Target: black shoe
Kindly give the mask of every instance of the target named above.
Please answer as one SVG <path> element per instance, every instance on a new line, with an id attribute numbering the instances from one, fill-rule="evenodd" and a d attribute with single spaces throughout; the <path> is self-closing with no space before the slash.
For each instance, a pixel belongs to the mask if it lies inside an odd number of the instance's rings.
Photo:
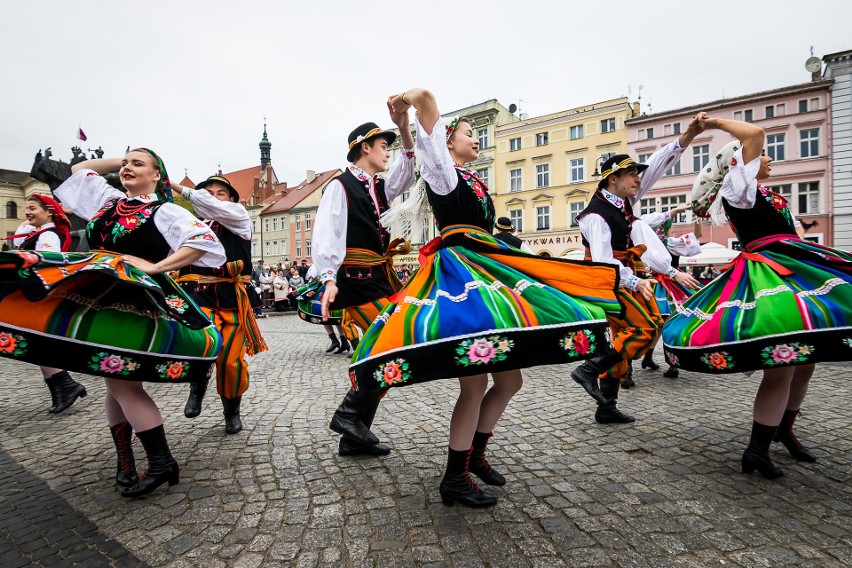
<path id="1" fill-rule="evenodd" d="M 330 429 L 357 442 L 368 445 L 378 444 L 379 440 L 363 422 L 363 416 L 366 415 L 375 402 L 365 395 L 350 389 L 331 419 Z"/>
<path id="2" fill-rule="evenodd" d="M 334 351 L 340 347 L 340 343 L 334 333 L 329 333 L 329 338 L 331 339 L 331 343 L 330 347 L 326 350 L 326 353 L 330 353 Z"/>
<path id="3" fill-rule="evenodd" d="M 448 456 L 447 469 L 439 487 L 439 491 L 444 505 L 451 506 L 455 503 L 474 508 L 482 508 L 494 506 L 497 502 L 496 496 L 482 491 L 471 479 L 468 470 L 470 451 L 461 451 L 449 449 Z"/>
<path id="4" fill-rule="evenodd" d="M 621 388 L 626 390 L 635 386 L 635 382 L 633 379 L 633 363 L 631 360 L 628 364 L 628 369 L 624 379 L 619 381 Z"/>
<path id="5" fill-rule="evenodd" d="M 571 378 L 577 383 L 595 400 L 599 403 L 605 403 L 605 399 L 601 393 L 598 383 L 598 376 L 600 372 L 595 366 L 588 361 L 586 361 L 571 372 Z"/>
<path id="6" fill-rule="evenodd" d="M 138 482 L 138 476 L 135 465 L 135 460 L 132 447 L 132 426 L 126 421 L 110 427 L 116 450 L 117 456 L 117 463 L 115 480 L 118 485 L 124 487 L 130 487 L 134 485 Z"/>
<path id="7" fill-rule="evenodd" d="M 88 395 L 84 386 L 74 380 L 67 371 L 63 370 L 50 377 L 44 379 L 50 391 L 52 400 L 52 405 L 49 409 L 49 413 L 60 413 L 68 408 L 79 398 L 84 398 Z"/>
<path id="8" fill-rule="evenodd" d="M 148 466 L 145 472 L 139 479 L 138 483 L 122 491 L 121 496 L 126 497 L 140 497 L 151 493 L 158 487 L 168 482 L 169 486 L 179 483 L 179 466 L 171 454 L 168 445 L 162 424 L 152 429 L 136 433 L 145 450 L 148 461 Z"/>
<path id="9" fill-rule="evenodd" d="M 390 447 L 380 444 L 369 445 L 360 443 L 342 436 L 339 443 L 339 450 L 338 452 L 340 456 L 381 456 L 388 455 L 391 451 Z"/>
<path id="10" fill-rule="evenodd" d="M 616 423 L 630 423 L 635 422 L 635 418 L 622 412 L 614 405 L 603 405 L 598 407 L 595 414 L 595 421 L 601 424 Z"/>
<path id="11" fill-rule="evenodd" d="M 476 431 L 474 435 L 470 458 L 468 467 L 469 473 L 475 475 L 487 485 L 496 486 L 503 486 L 507 483 L 504 476 L 492 468 L 486 458 L 485 453 L 488 441 L 493 433 L 484 433 Z"/>
<path id="12" fill-rule="evenodd" d="M 814 463 L 818 459 L 805 449 L 792 430 L 794 422 L 800 413 L 798 410 L 791 410 L 787 409 L 777 430 L 772 441 L 782 443 L 786 448 L 792 457 L 799 461 Z"/>
<path id="13" fill-rule="evenodd" d="M 225 421 L 225 432 L 228 434 L 235 434 L 241 431 L 243 427 L 240 416 L 240 411 L 241 397 L 236 397 L 231 399 L 222 398 Z"/>
<path id="14" fill-rule="evenodd" d="M 642 360 L 641 367 L 643 369 L 657 370 L 661 367 L 653 361 L 653 352 L 648 350 Z"/>
<path id="15" fill-rule="evenodd" d="M 336 354 L 349 353 L 351 347 L 346 337 L 341 335 L 340 340 L 340 346 L 334 353 Z"/>
<path id="16" fill-rule="evenodd" d="M 185 417 L 192 418 L 199 416 L 201 411 L 202 403 L 208 384 L 208 380 L 196 382 L 190 383 L 190 392 L 184 410 Z"/>
<path id="17" fill-rule="evenodd" d="M 663 377 L 670 378 L 678 378 L 679 376 L 679 369 L 675 367 L 671 366 L 663 373 Z"/>
<path id="18" fill-rule="evenodd" d="M 764 478 L 773 479 L 784 477 L 783 471 L 774 466 L 768 455 L 762 455 L 751 448 L 747 448 L 742 457 L 741 463 L 742 467 L 742 472 L 750 474 L 756 469 Z"/>

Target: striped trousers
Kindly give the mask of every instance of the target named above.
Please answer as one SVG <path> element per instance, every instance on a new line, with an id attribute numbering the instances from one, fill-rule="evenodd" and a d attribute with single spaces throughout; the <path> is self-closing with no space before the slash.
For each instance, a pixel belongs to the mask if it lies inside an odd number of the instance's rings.
<path id="1" fill-rule="evenodd" d="M 222 349 L 216 360 L 217 392 L 222 398 L 229 399 L 241 397 L 248 388 L 249 384 L 249 371 L 246 359 L 246 336 L 244 330 L 238 325 L 238 310 L 217 310 L 203 306 L 201 309 L 213 323 L 220 332 L 223 340 Z"/>
<path id="2" fill-rule="evenodd" d="M 607 316 L 612 332 L 614 349 L 622 355 L 622 360 L 604 373 L 599 378 L 614 378 L 623 379 L 627 373 L 629 362 L 642 356 L 659 336 L 663 322 L 658 305 L 653 297 L 650 301 L 645 299 L 639 292 L 635 292 L 620 287 L 616 294 L 625 307 L 625 313 L 623 318 Z"/>

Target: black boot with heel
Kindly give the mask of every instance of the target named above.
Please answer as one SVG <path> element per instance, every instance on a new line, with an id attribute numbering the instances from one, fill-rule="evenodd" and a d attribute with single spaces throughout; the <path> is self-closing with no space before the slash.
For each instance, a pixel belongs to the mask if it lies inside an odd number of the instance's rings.
<path id="1" fill-rule="evenodd" d="M 209 380 L 205 380 L 203 381 L 190 383 L 190 393 L 187 400 L 184 411 L 184 415 L 188 418 L 192 418 L 200 416 L 203 398 L 206 392 Z"/>
<path id="2" fill-rule="evenodd" d="M 489 439 L 493 434 L 476 431 L 474 435 L 469 466 L 469 472 L 475 475 L 487 485 L 498 486 L 504 486 L 506 482 L 505 477 L 491 467 L 485 456 L 486 449 Z"/>
<path id="3" fill-rule="evenodd" d="M 470 477 L 468 469 L 470 454 L 470 450 L 454 450 L 449 447 L 446 472 L 440 484 L 439 491 L 444 505 L 451 506 L 455 503 L 474 508 L 481 508 L 494 506 L 497 502 L 497 497 L 480 490 Z"/>
<path id="4" fill-rule="evenodd" d="M 115 445 L 117 457 L 117 461 L 115 481 L 119 486 L 126 487 L 130 487 L 134 485 L 138 482 L 138 476 L 135 465 L 135 460 L 132 447 L 132 426 L 126 421 L 110 427 L 111 434 Z"/>
<path id="5" fill-rule="evenodd" d="M 621 360 L 621 355 L 613 350 L 605 354 L 590 358 L 572 371 L 571 376 L 574 381 L 582 386 L 587 393 L 601 405 L 607 402 L 601 391 L 598 384 L 598 376 L 606 371 Z"/>
<path id="6" fill-rule="evenodd" d="M 606 400 L 605 404 L 599 404 L 595 414 L 595 421 L 601 424 L 616 423 L 631 423 L 635 421 L 634 417 L 623 413 L 617 407 L 617 401 L 620 384 L 620 380 L 616 378 L 604 378 L 600 380 L 600 389 Z"/>
<path id="7" fill-rule="evenodd" d="M 140 497 L 151 493 L 158 487 L 166 483 L 170 486 L 179 483 L 179 468 L 178 464 L 170 452 L 162 424 L 154 428 L 136 433 L 145 450 L 148 462 L 147 468 L 136 484 L 122 491 L 121 496 L 126 497 Z"/>
<path id="8" fill-rule="evenodd" d="M 807 462 L 816 462 L 817 458 L 804 448 L 801 443 L 792 431 L 793 426 L 800 413 L 800 410 L 791 410 L 787 409 L 772 441 L 782 443 L 796 460 Z"/>
<path id="9" fill-rule="evenodd" d="M 44 379 L 49 389 L 52 400 L 52 405 L 49 409 L 49 413 L 60 413 L 68 408 L 79 398 L 84 398 L 88 395 L 84 386 L 74 380 L 67 371 L 63 370 L 47 378 Z"/>
<path id="10" fill-rule="evenodd" d="M 338 340 L 334 332 L 328 334 L 331 341 L 331 345 L 326 351 L 327 354 L 333 352 L 340 347 L 340 343 Z"/>
<path id="11" fill-rule="evenodd" d="M 774 479 L 785 476 L 783 471 L 774 466 L 769 456 L 769 448 L 776 431 L 778 427 L 764 425 L 753 421 L 753 426 L 749 443 L 742 457 L 741 464 L 743 473 L 753 473 L 755 469 L 764 477 L 770 479 Z"/>
<path id="12" fill-rule="evenodd" d="M 653 359 L 653 349 L 646 352 L 642 360 L 641 367 L 643 369 L 657 370 L 661 368 Z"/>
<path id="13" fill-rule="evenodd" d="M 340 347 L 334 352 L 336 354 L 349 353 L 351 348 L 350 344 L 346 337 L 342 335 L 339 339 L 340 343 Z"/>

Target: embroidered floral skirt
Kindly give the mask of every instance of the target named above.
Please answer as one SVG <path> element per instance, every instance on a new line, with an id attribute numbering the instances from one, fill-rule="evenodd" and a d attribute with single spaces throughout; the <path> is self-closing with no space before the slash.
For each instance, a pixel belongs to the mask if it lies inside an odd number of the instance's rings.
<path id="1" fill-rule="evenodd" d="M 807 364 L 825 361 L 852 361 L 852 254 L 792 237 L 770 237 L 749 245 L 749 251 L 739 256 L 730 268 L 680 306 L 663 327 L 662 333 L 667 361 L 674 366 L 690 370 L 711 373 L 745 372 L 782 366 Z"/>
<path id="2" fill-rule="evenodd" d="M 209 377 L 221 346 L 221 335 L 186 293 L 165 275 L 150 276 L 124 263 L 119 255 L 107 252 L 61 253 L 13 251 L 0 253 L 0 356 L 93 375 L 133 381 L 182 382 L 201 380 Z"/>
<path id="3" fill-rule="evenodd" d="M 391 302 L 365 333 L 352 359 L 350 375 L 354 388 L 372 391 L 437 379 L 467 376 L 543 365 L 564 363 L 593 356 L 612 348 L 606 314 L 621 314 L 622 307 L 614 294 L 618 284 L 616 269 L 612 266 L 528 255 L 478 230 L 452 238 L 453 246 L 447 246 L 428 256 L 403 289 L 390 298 Z"/>
<path id="4" fill-rule="evenodd" d="M 324 286 L 319 280 L 314 280 L 296 289 L 295 295 L 297 303 L 299 317 L 308 323 L 324 325 L 339 325 L 343 314 L 343 310 L 331 310 L 327 321 L 322 321 L 321 303 Z"/>

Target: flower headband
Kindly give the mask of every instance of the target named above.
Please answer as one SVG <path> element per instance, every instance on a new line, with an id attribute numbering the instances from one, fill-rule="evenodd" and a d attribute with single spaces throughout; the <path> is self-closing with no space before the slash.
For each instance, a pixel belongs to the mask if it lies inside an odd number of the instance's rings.
<path id="1" fill-rule="evenodd" d="M 447 143 L 456 129 L 459 123 L 463 118 L 459 116 L 456 116 L 449 121 L 446 126 L 446 137 Z"/>
<path id="2" fill-rule="evenodd" d="M 140 148 L 149 153 L 155 160 L 158 166 L 160 174 L 160 180 L 157 181 L 155 192 L 160 200 L 172 203 L 174 202 L 171 186 L 167 171 L 161 158 L 152 150 L 148 148 Z"/>

